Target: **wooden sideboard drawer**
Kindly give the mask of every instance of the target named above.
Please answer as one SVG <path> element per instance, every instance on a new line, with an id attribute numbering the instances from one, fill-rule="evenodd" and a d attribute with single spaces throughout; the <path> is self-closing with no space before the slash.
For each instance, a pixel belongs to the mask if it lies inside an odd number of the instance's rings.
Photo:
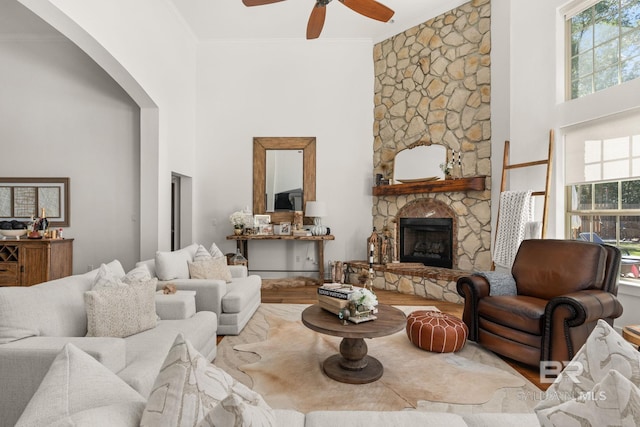
<path id="1" fill-rule="evenodd" d="M 14 286 L 18 285 L 19 281 L 18 270 L 18 262 L 0 262 L 0 286 Z"/>

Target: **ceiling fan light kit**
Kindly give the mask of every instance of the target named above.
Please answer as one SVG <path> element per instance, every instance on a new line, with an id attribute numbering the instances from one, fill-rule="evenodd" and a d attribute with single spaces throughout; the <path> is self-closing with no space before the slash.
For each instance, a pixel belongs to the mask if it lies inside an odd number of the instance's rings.
<path id="1" fill-rule="evenodd" d="M 394 14 L 394 11 L 386 6 L 374 0 L 337 0 L 354 11 L 366 17 L 383 22 L 388 22 Z M 326 6 L 333 0 L 316 0 L 315 4 L 312 10 L 308 21 L 306 39 L 314 39 L 319 37 L 324 25 L 326 14 Z M 276 3 L 284 0 L 242 0 L 245 6 L 257 6 Z"/>

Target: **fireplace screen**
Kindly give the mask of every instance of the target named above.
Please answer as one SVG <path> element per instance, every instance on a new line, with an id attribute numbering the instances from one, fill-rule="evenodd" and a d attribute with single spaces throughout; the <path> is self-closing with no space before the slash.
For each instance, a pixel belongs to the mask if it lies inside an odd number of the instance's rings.
<path id="1" fill-rule="evenodd" d="M 452 218 L 400 218 L 400 240 L 399 245 L 401 262 L 420 262 L 427 266 L 432 266 L 448 268 L 452 268 L 453 264 L 452 248 L 453 230 Z"/>

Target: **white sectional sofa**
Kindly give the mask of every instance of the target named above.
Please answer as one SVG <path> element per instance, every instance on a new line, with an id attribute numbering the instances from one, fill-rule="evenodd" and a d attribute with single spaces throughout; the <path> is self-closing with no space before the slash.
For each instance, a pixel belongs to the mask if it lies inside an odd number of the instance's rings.
<path id="1" fill-rule="evenodd" d="M 87 337 L 88 325 L 84 294 L 92 289 L 98 270 L 83 274 L 71 276 L 29 287 L 0 287 L 0 426 L 7 427 L 13 426 L 43 379 L 54 359 L 67 343 L 71 343 L 92 356 L 123 380 L 134 390 L 144 397 L 148 396 L 169 349 L 178 334 L 182 334 L 210 361 L 216 357 L 217 314 L 202 310 L 189 318 L 176 320 L 158 320 L 155 327 L 124 338 L 102 337 Z M 113 261 L 107 267 L 123 277 L 125 273 L 118 261 Z M 158 314 L 162 317 L 163 313 L 161 309 Z"/>
<path id="2" fill-rule="evenodd" d="M 158 252 L 155 258 L 138 262 L 135 267 L 146 266 L 153 277 L 158 277 L 158 290 L 169 284 L 174 284 L 178 290 L 185 290 L 196 291 L 196 311 L 210 311 L 216 313 L 218 317 L 218 335 L 238 335 L 261 304 L 261 278 L 257 275 L 249 275 L 246 266 L 236 265 L 227 266 L 231 273 L 230 282 L 220 279 L 193 279 L 190 274 L 188 264 L 197 260 L 197 250 L 207 250 L 196 243 L 182 249 L 171 252 Z M 208 251 L 210 255 L 222 257 L 223 255 L 214 244 Z"/>

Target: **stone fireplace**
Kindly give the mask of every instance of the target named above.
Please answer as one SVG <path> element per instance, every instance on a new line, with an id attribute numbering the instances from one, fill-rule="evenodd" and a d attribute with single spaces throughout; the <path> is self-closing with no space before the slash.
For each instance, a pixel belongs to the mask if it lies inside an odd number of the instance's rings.
<path id="1" fill-rule="evenodd" d="M 454 150 L 462 166 L 462 177 L 484 179 L 483 189 L 459 188 L 452 186 L 432 190 L 388 192 L 374 196 L 372 209 L 373 225 L 378 230 L 391 230 L 399 238 L 402 218 L 417 218 L 446 219 L 451 222 L 451 265 L 411 268 L 416 264 L 375 266 L 374 286 L 454 302 L 462 302 L 454 286 L 457 278 L 474 270 L 489 270 L 491 265 L 490 241 L 491 181 L 491 21 L 489 0 L 472 0 L 463 5 L 375 45 L 374 50 L 375 85 L 374 114 L 373 176 L 393 177 L 394 160 L 397 153 L 421 145 L 437 144 L 445 146 L 450 154 Z"/>

